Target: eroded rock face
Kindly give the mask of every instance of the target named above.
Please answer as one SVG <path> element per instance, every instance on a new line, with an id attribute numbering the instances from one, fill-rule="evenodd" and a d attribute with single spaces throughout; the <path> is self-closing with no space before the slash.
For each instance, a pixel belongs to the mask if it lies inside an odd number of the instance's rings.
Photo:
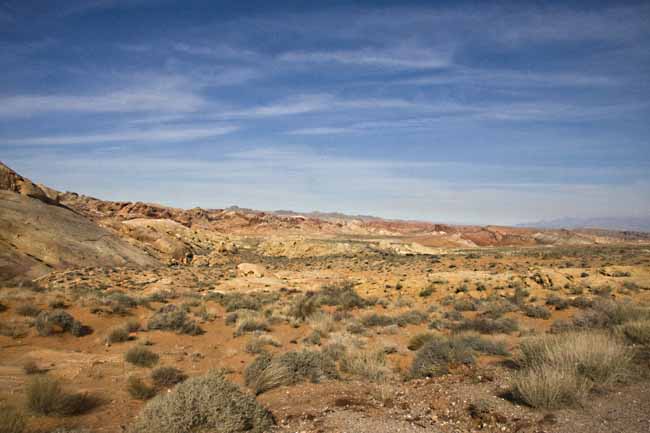
<path id="1" fill-rule="evenodd" d="M 59 204 L 59 195 L 57 191 L 46 187 L 45 188 L 35 184 L 31 181 L 21 176 L 5 165 L 0 161 L 0 190 L 6 190 L 37 199 L 49 204 Z"/>

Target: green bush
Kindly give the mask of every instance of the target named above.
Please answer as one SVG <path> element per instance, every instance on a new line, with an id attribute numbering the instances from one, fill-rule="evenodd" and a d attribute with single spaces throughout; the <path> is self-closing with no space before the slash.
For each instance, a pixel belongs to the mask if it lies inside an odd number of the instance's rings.
<path id="1" fill-rule="evenodd" d="M 129 429 L 129 433 L 168 433 L 193 432 L 238 433 L 244 432 L 261 433 L 269 431 L 274 423 L 271 414 L 257 403 L 253 397 L 245 394 L 234 384 L 225 379 L 222 372 L 211 372 L 206 375 L 189 379 L 175 387 L 172 392 L 159 395 L 150 401 L 143 409 Z"/>
<path id="2" fill-rule="evenodd" d="M 159 360 L 159 356 L 155 353 L 144 347 L 140 346 L 136 346 L 129 349 L 125 354 L 125 360 L 130 363 L 138 366 L 145 367 L 151 367 L 156 364 Z"/>

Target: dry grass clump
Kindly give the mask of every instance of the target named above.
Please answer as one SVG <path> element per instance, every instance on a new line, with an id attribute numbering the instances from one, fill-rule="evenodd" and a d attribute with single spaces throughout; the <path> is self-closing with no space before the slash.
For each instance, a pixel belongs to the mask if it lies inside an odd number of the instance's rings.
<path id="1" fill-rule="evenodd" d="M 141 379 L 134 376 L 130 376 L 127 380 L 127 390 L 132 397 L 139 400 L 148 400 L 154 397 L 157 393 L 155 388 L 148 385 Z"/>
<path id="2" fill-rule="evenodd" d="M 42 336 L 48 336 L 55 333 L 68 332 L 78 337 L 90 334 L 93 331 L 88 327 L 83 325 L 78 321 L 73 318 L 70 314 L 63 310 L 55 310 L 51 312 L 45 311 L 41 311 L 36 318 L 35 325 L 37 332 Z"/>
<path id="3" fill-rule="evenodd" d="M 242 392 L 238 386 L 226 380 L 222 372 L 211 372 L 204 376 L 192 378 L 178 385 L 169 393 L 162 394 L 154 398 L 145 406 L 129 429 L 129 433 L 157 433 L 202 432 L 212 431 L 222 433 L 238 433 L 243 432 L 262 433 L 270 430 L 274 422 L 271 414 L 256 402 L 254 398 Z"/>
<path id="4" fill-rule="evenodd" d="M 84 413 L 96 406 L 97 401 L 86 394 L 70 393 L 65 392 L 61 386 L 60 382 L 47 376 L 41 375 L 33 378 L 26 388 L 27 400 L 27 404 L 30 410 L 38 414 L 47 415 L 69 416 Z"/>
<path id="5" fill-rule="evenodd" d="M 578 330 L 599 329 L 615 330 L 625 323 L 639 321 L 650 320 L 650 309 L 630 302 L 619 302 L 611 300 L 604 300 L 600 299 L 590 303 L 587 308 L 577 313 L 570 321 L 559 320 L 555 322 L 552 327 L 552 331 L 555 333 Z"/>
<path id="6" fill-rule="evenodd" d="M 262 335 L 260 336 L 254 336 L 246 345 L 245 350 L 247 353 L 256 354 L 263 352 L 266 346 L 280 347 L 281 343 L 271 336 Z"/>
<path id="7" fill-rule="evenodd" d="M 339 365 L 342 372 L 374 382 L 380 382 L 386 380 L 389 376 L 391 372 L 387 364 L 384 350 L 367 350 L 356 349 L 347 351 L 341 356 Z"/>
<path id="8" fill-rule="evenodd" d="M 270 331 L 270 327 L 267 319 L 260 315 L 255 313 L 249 313 L 247 314 L 238 314 L 236 325 L 235 336 L 240 336 L 246 333 L 254 332 L 259 331 Z"/>
<path id="9" fill-rule="evenodd" d="M 18 410 L 11 406 L 0 404 L 0 433 L 21 433 L 25 430 L 26 424 L 24 416 Z"/>
<path id="10" fill-rule="evenodd" d="M 196 322 L 188 317 L 186 310 L 175 305 L 170 304 L 162 307 L 150 318 L 147 324 L 147 329 L 160 330 L 170 330 L 182 334 L 190 335 L 194 336 L 203 334 L 204 332 Z"/>
<path id="11" fill-rule="evenodd" d="M 592 331 L 567 333 L 560 336 L 552 335 L 531 338 L 520 345 L 520 356 L 516 359 L 522 370 L 515 375 L 513 386 L 513 394 L 520 400 L 533 407 L 552 409 L 578 404 L 594 386 L 607 386 L 621 379 L 627 372 L 632 359 L 632 353 L 625 345 L 610 334 Z"/>
<path id="12" fill-rule="evenodd" d="M 173 386 L 186 380 L 187 376 L 180 370 L 174 367 L 160 367 L 153 370 L 151 374 L 151 378 L 153 381 L 155 386 L 161 388 L 168 388 Z"/>
<path id="13" fill-rule="evenodd" d="M 335 322 L 333 317 L 331 314 L 320 311 L 309 316 L 308 321 L 309 324 L 314 331 L 319 333 L 321 337 L 327 337 L 329 333 L 333 331 L 335 327 Z"/>
<path id="14" fill-rule="evenodd" d="M 279 386 L 294 384 L 306 380 L 316 383 L 324 379 L 338 377 L 335 361 L 322 352 L 304 350 L 300 352 L 291 351 L 275 357 L 267 353 L 263 353 L 254 360 L 245 370 L 245 379 L 246 385 L 251 387 L 258 394 Z"/>
<path id="15" fill-rule="evenodd" d="M 129 349 L 125 354 L 125 360 L 130 363 L 138 366 L 145 367 L 151 367 L 156 364 L 159 360 L 159 355 L 142 346 L 136 346 Z"/>
<path id="16" fill-rule="evenodd" d="M 650 320 L 639 320 L 635 321 L 627 322 L 617 328 L 620 333 L 631 343 L 646 346 L 650 346 Z"/>

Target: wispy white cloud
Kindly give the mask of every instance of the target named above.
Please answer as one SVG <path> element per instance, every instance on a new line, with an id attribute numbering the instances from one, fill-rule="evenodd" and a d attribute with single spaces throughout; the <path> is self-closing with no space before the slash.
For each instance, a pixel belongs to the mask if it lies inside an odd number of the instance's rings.
<path id="1" fill-rule="evenodd" d="M 444 85 L 455 84 L 470 85 L 483 88 L 509 88 L 513 87 L 522 88 L 555 87 L 595 87 L 612 86 L 620 84 L 620 80 L 615 77 L 575 73 L 557 73 L 523 72 L 511 70 L 485 70 L 465 68 L 457 68 L 453 70 L 435 75 L 421 76 L 413 78 L 384 82 L 384 84 L 413 85 Z"/>
<path id="2" fill-rule="evenodd" d="M 198 110 L 205 104 L 205 100 L 190 87 L 184 79 L 177 77 L 167 77 L 144 83 L 139 83 L 129 88 L 123 89 L 108 93 L 76 96 L 70 95 L 17 95 L 0 98 L 0 117 L 16 117 L 55 112 L 120 113 L 145 112 L 186 112 Z"/>
<path id="3" fill-rule="evenodd" d="M 224 59 L 252 59 L 258 56 L 254 51 L 246 49 L 233 47 L 229 45 L 217 43 L 213 45 L 195 44 L 178 42 L 173 44 L 172 46 L 175 51 L 188 55 L 212 57 Z"/>
<path id="4" fill-rule="evenodd" d="M 94 133 L 74 135 L 60 135 L 12 138 L 0 138 L 0 143 L 12 146 L 32 145 L 31 146 L 65 145 L 96 144 L 118 142 L 169 142 L 188 141 L 200 139 L 204 139 L 227 134 L 235 131 L 239 128 L 233 125 L 201 128 L 163 128 L 144 130 L 124 130 L 101 133 Z"/>
<path id="5" fill-rule="evenodd" d="M 427 48 L 408 46 L 402 46 L 383 49 L 371 48 L 343 51 L 295 51 L 282 54 L 278 59 L 288 62 L 308 63 L 313 62 L 317 63 L 332 62 L 350 65 L 369 66 L 405 69 L 437 69 L 449 67 L 452 62 L 452 56 L 449 50 Z"/>
<path id="6" fill-rule="evenodd" d="M 268 104 L 240 109 L 222 113 L 220 116 L 227 117 L 261 118 L 268 117 L 295 115 L 317 112 L 348 110 L 398 109 L 405 108 L 417 109 L 423 105 L 401 99 L 393 98 L 342 98 L 332 94 L 321 93 L 319 94 L 306 94 L 293 96 L 285 99 Z"/>

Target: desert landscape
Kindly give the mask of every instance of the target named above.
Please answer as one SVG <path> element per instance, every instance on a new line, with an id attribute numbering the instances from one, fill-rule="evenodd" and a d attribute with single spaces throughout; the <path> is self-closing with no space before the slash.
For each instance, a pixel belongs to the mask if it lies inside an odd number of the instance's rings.
<path id="1" fill-rule="evenodd" d="M 646 0 L 605 1 L 293 0 L 0 0 L 0 433 L 650 433 L 650 2 Z"/>
<path id="2" fill-rule="evenodd" d="M 650 234 L 638 232 L 459 226 L 336 215 L 306 215 L 237 209 L 177 209 L 154 204 L 107 201 L 37 185 L 2 164 L 0 174 L 0 335 L 1 432 L 260 432 L 646 432 L 650 427 L 650 303 Z"/>

